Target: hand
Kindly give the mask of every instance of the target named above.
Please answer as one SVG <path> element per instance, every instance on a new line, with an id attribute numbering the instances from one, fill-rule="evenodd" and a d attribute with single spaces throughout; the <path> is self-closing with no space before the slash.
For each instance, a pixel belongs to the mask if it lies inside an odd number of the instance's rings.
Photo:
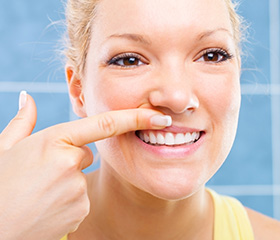
<path id="1" fill-rule="evenodd" d="M 89 202 L 85 177 L 82 170 L 90 165 L 94 159 L 91 151 L 86 144 L 127 132 L 143 129 L 158 129 L 163 128 L 171 124 L 171 118 L 153 110 L 141 109 L 114 111 L 83 119 L 50 127 L 30 136 L 36 122 L 36 108 L 35 103 L 31 96 L 22 94 L 21 100 L 25 106 L 20 110 L 17 115 L 4 130 L 0 136 L 0 238 L 7 240 L 23 239 L 28 240 L 39 239 L 50 240 L 59 239 L 64 235 L 75 230 L 87 215 L 89 211 Z"/>

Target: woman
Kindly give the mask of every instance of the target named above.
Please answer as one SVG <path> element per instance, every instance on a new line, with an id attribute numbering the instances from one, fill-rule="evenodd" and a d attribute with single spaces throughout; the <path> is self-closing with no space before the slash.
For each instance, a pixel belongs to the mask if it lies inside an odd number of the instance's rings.
<path id="1" fill-rule="evenodd" d="M 76 114 L 85 119 L 52 127 L 30 136 L 36 120 L 36 110 L 34 102 L 25 92 L 21 93 L 19 113 L 0 136 L 1 154 L 1 179 L 7 183 L 1 187 L 0 195 L 11 201 L 0 202 L 1 210 L 6 218 L 1 218 L 1 233 L 4 239 L 58 239 L 67 234 L 63 239 L 210 239 L 278 239 L 280 235 L 280 223 L 244 207 L 237 200 L 221 196 L 205 188 L 206 183 L 224 162 L 234 141 L 240 105 L 240 21 L 230 0 L 147 0 L 137 1 L 115 0 L 69 0 L 67 8 L 69 39 L 66 73 L 72 105 Z M 92 152 L 84 145 L 95 141 L 101 160 L 101 168 L 85 177 L 80 171 L 92 163 Z"/>

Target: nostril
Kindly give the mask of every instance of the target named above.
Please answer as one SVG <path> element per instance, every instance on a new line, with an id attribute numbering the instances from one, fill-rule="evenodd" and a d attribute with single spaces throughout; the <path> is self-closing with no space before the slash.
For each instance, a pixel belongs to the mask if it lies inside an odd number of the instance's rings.
<path id="1" fill-rule="evenodd" d="M 186 108 L 186 110 L 194 110 L 198 108 L 199 108 L 199 103 L 198 99 L 194 99 L 193 97 L 191 98 L 190 99 L 190 100 Z"/>
<path id="2" fill-rule="evenodd" d="M 186 112 L 191 113 L 197 109 L 198 107 L 199 109 L 199 101 L 194 99 L 195 98 L 190 98 L 190 100 L 188 104 L 182 111 L 181 111 L 177 113 L 182 113 Z"/>
<path id="3" fill-rule="evenodd" d="M 165 87 L 163 83 L 163 86 L 161 86 L 157 89 L 152 90 L 149 94 L 149 101 L 152 106 L 156 107 L 160 107 L 165 109 L 169 109 L 172 112 L 176 114 L 181 114 L 186 112 L 187 111 L 190 113 L 199 107 L 199 101 L 197 97 L 194 93 L 190 88 L 186 89 L 182 86 L 174 86 L 170 85 L 166 86 Z"/>

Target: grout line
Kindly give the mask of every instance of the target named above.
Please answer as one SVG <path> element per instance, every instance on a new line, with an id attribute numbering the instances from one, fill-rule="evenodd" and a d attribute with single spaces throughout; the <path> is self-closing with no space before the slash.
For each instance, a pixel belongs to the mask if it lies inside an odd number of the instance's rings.
<path id="1" fill-rule="evenodd" d="M 272 95 L 272 96 L 276 95 L 280 95 L 280 83 L 278 84 L 241 84 L 241 91 L 242 95 Z"/>
<path id="2" fill-rule="evenodd" d="M 40 93 L 68 93 L 67 84 L 65 83 L 44 82 L 4 82 L 0 81 L 0 92 L 7 92 L 12 93 L 16 92 L 17 93 L 21 91 L 22 90 L 26 90 L 27 92 Z"/>
<path id="3" fill-rule="evenodd" d="M 280 183 L 280 151 L 279 147 L 280 143 L 280 134 L 279 136 L 280 130 L 280 100 L 279 96 L 273 95 L 271 97 L 271 106 L 272 124 L 271 122 L 272 130 L 272 153 L 273 179 L 273 183 L 275 186 L 273 190 L 273 197 L 274 197 L 273 201 L 274 217 L 280 220 L 280 206 L 279 197 L 277 193 L 276 185 Z M 280 79 L 279 64 L 279 60 L 278 56 L 280 53 L 279 42 L 280 44 L 279 19 L 280 21 L 279 14 L 279 0 L 269 0 L 270 12 L 270 62 L 271 84 L 280 84 L 279 77 Z"/>
<path id="4" fill-rule="evenodd" d="M 241 196 L 273 196 L 274 193 L 276 197 L 277 196 L 280 197 L 280 185 L 208 185 L 206 186 L 222 194 L 228 195 Z"/>
<path id="5" fill-rule="evenodd" d="M 4 82 L 0 81 L 0 93 L 3 92 L 13 93 L 14 92 L 19 92 L 23 89 L 27 90 L 28 92 L 41 93 L 68 93 L 67 84 L 62 82 L 61 83 L 49 82 Z M 242 95 L 280 95 L 280 83 L 276 83 L 271 84 L 241 84 L 241 89 Z"/>

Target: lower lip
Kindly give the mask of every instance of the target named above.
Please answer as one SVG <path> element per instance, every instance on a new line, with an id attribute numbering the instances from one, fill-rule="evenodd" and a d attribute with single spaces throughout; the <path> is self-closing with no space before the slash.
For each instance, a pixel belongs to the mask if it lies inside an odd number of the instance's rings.
<path id="1" fill-rule="evenodd" d="M 199 139 L 195 142 L 191 144 L 187 144 L 174 146 L 158 145 L 151 145 L 146 143 L 140 139 L 140 138 L 135 135 L 135 136 L 138 140 L 138 142 L 141 146 L 145 150 L 162 158 L 169 159 L 182 159 L 188 157 L 198 150 L 204 141 L 205 137 L 205 133 L 201 133 L 201 135 Z"/>

